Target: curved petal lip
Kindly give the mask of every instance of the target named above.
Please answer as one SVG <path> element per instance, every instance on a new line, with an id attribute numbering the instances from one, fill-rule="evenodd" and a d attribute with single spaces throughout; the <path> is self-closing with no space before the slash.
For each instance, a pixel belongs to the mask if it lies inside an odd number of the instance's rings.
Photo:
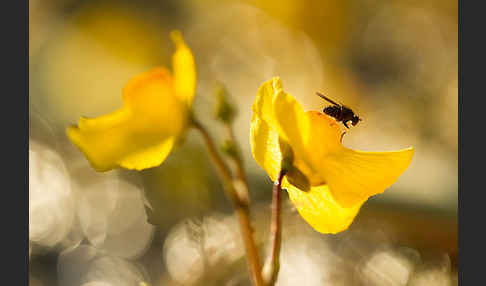
<path id="1" fill-rule="evenodd" d="M 364 201 L 356 204 L 351 207 L 345 208 L 335 201 L 327 185 L 312 187 L 310 191 L 304 192 L 285 181 L 284 185 L 289 195 L 289 198 L 305 221 L 317 231 L 324 234 L 335 234 L 346 230 L 352 223 L 359 211 Z"/>
<path id="2" fill-rule="evenodd" d="M 412 161 L 414 153 L 413 147 L 395 151 L 379 152 L 366 152 L 353 150 L 343 147 L 341 152 L 328 157 L 320 170 L 324 175 L 332 193 L 337 202 L 346 207 L 351 206 L 374 195 L 382 193 L 397 181 L 400 176 L 407 170 Z"/>
<path id="3" fill-rule="evenodd" d="M 158 166 L 162 163 L 169 154 L 173 147 L 175 141 L 175 137 L 168 137 L 164 139 L 158 139 L 148 142 L 142 144 L 128 140 L 127 138 L 136 138 L 130 135 L 130 130 L 120 130 L 116 133 L 112 133 L 109 129 L 94 132 L 84 131 L 73 125 L 66 129 L 67 136 L 71 141 L 84 155 L 94 169 L 99 172 L 103 172 L 111 170 L 117 167 L 122 167 L 128 169 L 141 170 Z M 105 136 L 105 131 L 110 134 Z M 124 147 L 124 145 L 131 146 L 133 147 Z"/>

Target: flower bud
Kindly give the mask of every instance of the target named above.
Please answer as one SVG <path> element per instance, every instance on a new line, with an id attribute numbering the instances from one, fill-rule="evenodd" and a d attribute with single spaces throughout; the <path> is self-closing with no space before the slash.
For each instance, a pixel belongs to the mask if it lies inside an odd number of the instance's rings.
<path id="1" fill-rule="evenodd" d="M 216 118 L 226 123 L 227 123 L 231 124 L 236 115 L 236 110 L 229 100 L 230 96 L 227 90 L 224 85 L 218 82 L 216 88 L 215 92 L 217 97 L 217 103 L 216 110 L 215 114 Z"/>

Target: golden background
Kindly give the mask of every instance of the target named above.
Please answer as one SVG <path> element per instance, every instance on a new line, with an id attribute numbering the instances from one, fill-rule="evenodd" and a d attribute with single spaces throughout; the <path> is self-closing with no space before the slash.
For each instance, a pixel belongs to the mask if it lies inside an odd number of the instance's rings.
<path id="1" fill-rule="evenodd" d="M 29 165 L 29 205 L 30 285 L 138 285 L 142 281 L 148 285 L 249 285 L 238 228 L 200 137 L 190 131 L 184 145 L 177 148 L 160 167 L 139 172 L 123 170 L 95 173 L 81 154 L 66 138 L 64 128 L 82 116 L 96 117 L 121 107 L 121 90 L 128 79 L 155 66 L 169 66 L 173 47 L 168 34 L 173 29 L 181 30 L 196 59 L 198 78 L 195 112 L 222 144 L 224 136 L 223 128 L 214 118 L 216 81 L 224 84 L 239 112 L 234 125 L 248 174 L 257 242 L 265 254 L 272 183 L 250 155 L 249 136 L 251 106 L 260 83 L 280 75 L 287 91 L 300 101 L 305 109 L 320 110 L 327 104 L 314 94 L 317 90 L 351 107 L 364 120 L 344 136 L 344 146 L 362 150 L 392 150 L 414 145 L 415 155 L 411 166 L 390 189 L 366 203 L 348 231 L 335 235 L 321 235 L 307 225 L 284 196 L 283 238 L 280 275 L 276 285 L 457 285 L 458 108 L 458 22 L 456 1 L 361 0 L 357 1 L 280 0 L 260 1 L 117 1 L 29 0 L 29 107 L 30 125 Z"/>

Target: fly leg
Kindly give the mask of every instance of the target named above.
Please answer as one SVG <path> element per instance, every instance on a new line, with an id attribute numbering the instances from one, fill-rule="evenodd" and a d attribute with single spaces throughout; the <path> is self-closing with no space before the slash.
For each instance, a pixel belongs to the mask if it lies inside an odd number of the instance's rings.
<path id="1" fill-rule="evenodd" d="M 346 133 L 346 131 L 342 131 L 344 132 L 341 134 L 340 142 L 342 143 L 343 138 Z"/>

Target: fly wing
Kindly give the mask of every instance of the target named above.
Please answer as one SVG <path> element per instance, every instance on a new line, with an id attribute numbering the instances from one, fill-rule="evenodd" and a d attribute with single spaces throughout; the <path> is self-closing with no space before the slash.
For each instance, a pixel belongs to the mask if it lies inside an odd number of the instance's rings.
<path id="1" fill-rule="evenodd" d="M 329 102 L 333 104 L 334 105 L 339 106 L 342 104 L 337 103 L 329 98 L 318 92 L 316 92 L 317 95 Z"/>

